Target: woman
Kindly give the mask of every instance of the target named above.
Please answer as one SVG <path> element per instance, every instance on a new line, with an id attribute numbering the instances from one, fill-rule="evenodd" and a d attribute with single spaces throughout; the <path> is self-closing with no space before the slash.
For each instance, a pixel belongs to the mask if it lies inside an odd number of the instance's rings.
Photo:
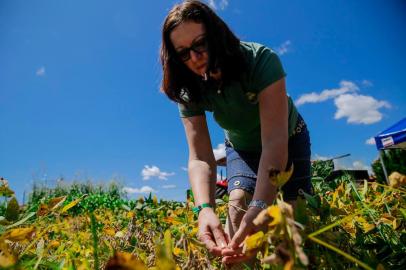
<path id="1" fill-rule="evenodd" d="M 278 57 L 272 50 L 260 44 L 240 41 L 220 18 L 206 5 L 198 1 L 186 1 L 173 7 L 165 19 L 162 32 L 161 60 L 163 68 L 162 91 L 172 100 L 178 103 L 180 115 L 185 129 L 189 150 L 188 170 L 198 215 L 199 236 L 211 253 L 223 257 L 223 263 L 233 263 L 246 260 L 239 248 L 245 237 L 255 231 L 252 221 L 261 210 L 272 204 L 276 194 L 276 187 L 270 184 L 269 175 L 272 170 L 284 171 L 293 162 L 295 170 L 291 179 L 283 186 L 284 198 L 292 203 L 297 199 L 299 189 L 311 193 L 310 172 L 310 146 L 309 135 L 305 124 L 285 90 L 285 74 Z M 214 211 L 215 195 L 216 166 L 205 116 L 205 111 L 211 111 L 216 121 L 225 131 L 226 143 L 228 188 L 230 204 L 225 232 Z"/>

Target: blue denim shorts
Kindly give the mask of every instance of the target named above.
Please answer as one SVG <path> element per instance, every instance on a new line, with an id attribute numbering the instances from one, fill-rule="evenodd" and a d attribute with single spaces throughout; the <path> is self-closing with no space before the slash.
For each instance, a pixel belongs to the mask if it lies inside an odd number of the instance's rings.
<path id="1" fill-rule="evenodd" d="M 302 117 L 299 115 L 296 127 L 295 126 L 294 134 L 289 138 L 288 147 L 288 168 L 293 162 L 294 166 L 294 170 L 291 178 L 282 188 L 284 200 L 296 200 L 300 189 L 307 193 L 312 194 L 313 189 L 311 182 L 311 160 L 310 162 L 311 151 L 310 146 L 311 146 L 309 133 L 306 125 Z M 261 152 L 252 152 L 236 150 L 232 148 L 230 143 L 226 140 L 226 149 L 228 192 L 229 193 L 234 189 L 242 189 L 252 194 L 254 193 L 256 182 L 259 163 L 261 155 Z"/>

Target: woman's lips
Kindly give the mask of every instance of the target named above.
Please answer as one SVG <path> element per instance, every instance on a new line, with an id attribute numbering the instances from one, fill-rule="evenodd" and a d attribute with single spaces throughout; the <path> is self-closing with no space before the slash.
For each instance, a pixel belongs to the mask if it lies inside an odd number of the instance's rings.
<path id="1" fill-rule="evenodd" d="M 201 70 L 205 68 L 206 66 L 206 64 L 204 64 L 196 68 L 199 70 Z"/>

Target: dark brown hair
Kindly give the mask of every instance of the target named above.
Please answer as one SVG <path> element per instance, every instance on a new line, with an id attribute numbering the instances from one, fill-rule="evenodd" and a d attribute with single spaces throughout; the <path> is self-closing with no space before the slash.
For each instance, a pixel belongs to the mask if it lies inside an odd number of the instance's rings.
<path id="1" fill-rule="evenodd" d="M 174 28 L 184 22 L 191 21 L 203 24 L 206 32 L 206 36 L 208 44 L 208 54 L 209 58 L 208 71 L 221 70 L 223 84 L 231 80 L 238 80 L 241 74 L 244 70 L 244 59 L 243 54 L 240 48 L 240 41 L 232 32 L 222 19 L 217 16 L 207 5 L 199 1 L 190 1 L 190 0 L 174 6 L 170 11 L 165 19 L 162 30 L 162 40 L 160 52 L 160 58 L 163 70 L 163 75 L 161 89 L 170 99 L 176 102 L 184 104 L 201 100 L 201 93 L 200 89 L 201 85 L 201 78 L 190 70 L 187 67 L 178 57 L 170 39 L 170 34 Z M 182 97 L 185 93 L 187 96 L 187 101 Z"/>

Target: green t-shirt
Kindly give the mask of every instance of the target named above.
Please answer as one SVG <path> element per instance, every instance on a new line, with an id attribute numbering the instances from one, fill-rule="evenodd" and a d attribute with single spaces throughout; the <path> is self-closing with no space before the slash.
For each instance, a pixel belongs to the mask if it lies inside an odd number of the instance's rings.
<path id="1" fill-rule="evenodd" d="M 216 122 L 224 129 L 226 137 L 235 149 L 249 151 L 261 151 L 261 139 L 258 94 L 268 86 L 286 76 L 281 63 L 277 54 L 270 49 L 258 43 L 246 42 L 241 42 L 241 48 L 246 58 L 246 62 L 248 66 L 246 71 L 242 76 L 240 81 L 232 81 L 223 86 L 220 92 L 216 89 L 204 89 L 204 94 L 202 100 L 198 103 L 190 103 L 186 105 L 178 104 L 179 111 L 181 117 L 188 117 L 202 115 L 207 111 L 213 112 L 213 116 Z M 288 95 L 289 126 L 289 136 L 292 134 L 297 121 L 298 113 L 292 100 Z"/>

